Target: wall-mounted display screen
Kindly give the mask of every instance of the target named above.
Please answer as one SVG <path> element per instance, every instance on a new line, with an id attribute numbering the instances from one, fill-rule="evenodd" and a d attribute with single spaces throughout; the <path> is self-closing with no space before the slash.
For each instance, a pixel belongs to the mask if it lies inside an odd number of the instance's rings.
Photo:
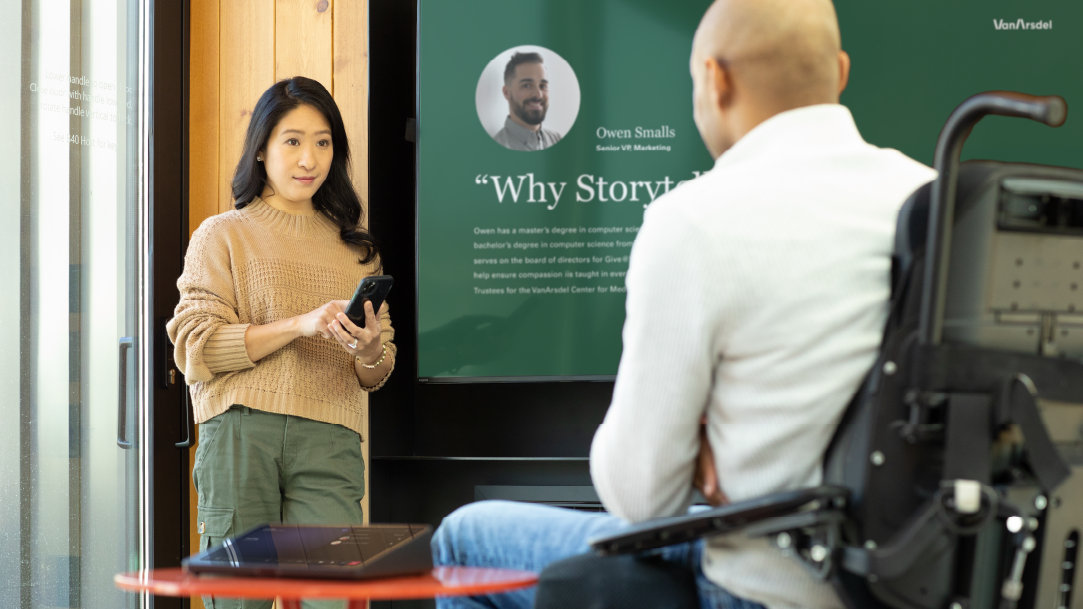
<path id="1" fill-rule="evenodd" d="M 427 381 L 461 381 L 603 379 L 615 375 L 621 348 L 625 269 L 644 209 L 656 198 L 713 165 L 693 124 L 688 63 L 692 36 L 708 0 L 600 0 L 419 0 L 417 185 L 418 377 Z M 866 139 L 931 163 L 936 136 L 952 108 L 974 92 L 997 89 L 1064 96 L 1070 106 L 1068 123 L 1058 131 L 1028 121 L 994 118 L 978 126 L 963 155 L 1065 165 L 1083 165 L 1083 120 L 1072 120 L 1073 111 L 1083 113 L 1083 87 L 1075 65 L 1083 53 L 1083 5 L 1043 0 L 1026 4 L 981 0 L 933 3 L 918 11 L 911 0 L 874 2 L 836 1 L 845 47 L 852 57 L 851 79 L 841 101 L 850 107 Z"/>

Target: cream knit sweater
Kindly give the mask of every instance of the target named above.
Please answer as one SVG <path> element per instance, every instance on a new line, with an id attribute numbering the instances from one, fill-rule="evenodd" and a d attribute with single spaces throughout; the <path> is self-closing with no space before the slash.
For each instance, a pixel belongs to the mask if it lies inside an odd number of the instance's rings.
<path id="1" fill-rule="evenodd" d="M 249 325 L 260 325 L 308 312 L 334 299 L 349 299 L 361 278 L 380 272 L 378 260 L 361 266 L 359 249 L 342 242 L 336 225 L 321 214 L 295 215 L 275 209 L 258 198 L 244 208 L 208 218 L 192 235 L 179 284 L 180 300 L 166 330 L 175 346 L 175 361 L 191 387 L 195 422 L 203 422 L 238 404 L 255 409 L 342 425 L 364 435 L 366 391 L 376 388 L 362 388 L 354 372 L 353 358 L 334 341 L 318 337 L 301 337 L 255 363 L 248 358 L 243 337 Z M 380 317 L 383 338 L 391 355 L 395 355 L 390 317 L 386 310 Z"/>

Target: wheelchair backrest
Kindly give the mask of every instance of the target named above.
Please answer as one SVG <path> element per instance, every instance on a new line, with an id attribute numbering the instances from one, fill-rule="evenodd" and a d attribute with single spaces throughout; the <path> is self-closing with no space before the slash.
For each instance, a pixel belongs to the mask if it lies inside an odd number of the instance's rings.
<path id="1" fill-rule="evenodd" d="M 1083 256 L 1083 170 L 975 160 L 959 167 L 954 219 L 949 230 L 941 339 L 934 345 L 920 339 L 927 263 L 925 238 L 933 182 L 918 190 L 902 207 L 897 228 L 891 309 L 880 356 L 847 412 L 825 457 L 825 482 L 851 488 L 849 544 L 882 551 L 869 553 L 880 562 L 873 577 L 840 575 L 849 596 L 864 606 L 910 607 L 983 606 L 996 600 L 1022 552 L 1019 606 L 1083 606 L 1083 591 L 1071 605 L 1060 603 L 1082 586 L 1077 563 L 1080 531 L 1083 527 Z M 977 481 L 988 491 L 977 514 L 961 518 L 952 504 L 951 483 L 957 479 Z M 918 528 L 937 525 L 944 543 L 932 543 Z M 1007 531 L 1007 518 L 1022 518 L 1023 531 Z M 1035 546 L 1023 553 L 1020 535 L 1029 537 Z M 937 514 L 938 525 L 920 519 Z"/>

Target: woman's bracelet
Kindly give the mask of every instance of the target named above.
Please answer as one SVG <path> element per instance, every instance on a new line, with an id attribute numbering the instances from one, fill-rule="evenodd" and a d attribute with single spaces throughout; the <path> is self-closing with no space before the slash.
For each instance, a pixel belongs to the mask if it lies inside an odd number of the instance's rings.
<path id="1" fill-rule="evenodd" d="M 374 369 L 380 366 L 384 361 L 387 355 L 387 350 L 386 343 L 381 343 L 382 350 L 381 355 L 373 364 L 368 364 L 361 360 L 360 356 L 355 356 L 356 361 L 361 364 L 364 368 L 369 369 Z"/>

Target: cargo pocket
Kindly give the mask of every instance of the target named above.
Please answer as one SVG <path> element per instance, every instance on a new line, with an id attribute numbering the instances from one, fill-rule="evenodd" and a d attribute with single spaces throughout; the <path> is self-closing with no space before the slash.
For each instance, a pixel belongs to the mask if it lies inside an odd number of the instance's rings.
<path id="1" fill-rule="evenodd" d="M 197 468 L 201 465 L 206 455 L 212 447 L 220 429 L 230 415 L 230 410 L 226 411 L 198 425 L 198 437 L 194 465 Z"/>
<path id="2" fill-rule="evenodd" d="M 198 506 L 198 512 L 197 531 L 200 535 L 200 552 L 221 542 L 232 533 L 233 525 L 234 509 L 204 506 Z"/>

